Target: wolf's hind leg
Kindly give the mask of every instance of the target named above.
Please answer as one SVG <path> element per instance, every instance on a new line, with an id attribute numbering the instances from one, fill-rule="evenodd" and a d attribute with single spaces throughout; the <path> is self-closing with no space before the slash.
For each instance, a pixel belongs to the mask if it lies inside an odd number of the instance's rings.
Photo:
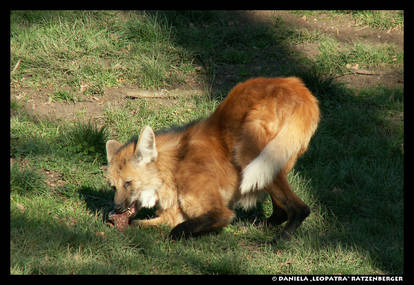
<path id="1" fill-rule="evenodd" d="M 266 191 L 271 195 L 273 201 L 277 201 L 278 206 L 287 214 L 282 214 L 276 213 L 270 217 L 275 223 L 284 222 L 284 215 L 286 215 L 287 221 L 282 233 L 281 232 L 280 238 L 287 238 L 294 233 L 306 217 L 310 214 L 310 210 L 308 206 L 296 195 L 290 186 L 287 180 L 285 172 L 280 172 L 275 180 L 271 186 L 266 187 Z"/>

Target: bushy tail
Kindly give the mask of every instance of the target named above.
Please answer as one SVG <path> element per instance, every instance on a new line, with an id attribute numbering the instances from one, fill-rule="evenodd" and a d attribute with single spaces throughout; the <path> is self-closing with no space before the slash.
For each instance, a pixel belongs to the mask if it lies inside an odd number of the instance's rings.
<path id="1" fill-rule="evenodd" d="M 286 165 L 292 156 L 297 154 L 303 148 L 303 134 L 298 136 L 297 130 L 294 125 L 288 124 L 284 124 L 276 137 L 271 140 L 254 160 L 253 160 L 244 168 L 240 188 L 242 194 L 257 190 L 262 189 L 272 182 L 272 181 L 280 171 L 284 169 Z"/>

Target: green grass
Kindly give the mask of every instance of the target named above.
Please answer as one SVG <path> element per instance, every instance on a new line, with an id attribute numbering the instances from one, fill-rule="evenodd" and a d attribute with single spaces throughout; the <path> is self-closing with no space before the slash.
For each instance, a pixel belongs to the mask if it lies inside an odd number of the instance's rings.
<path id="1" fill-rule="evenodd" d="M 49 120 L 29 114 L 18 100 L 11 100 L 10 137 L 10 274 L 347 274 L 403 274 L 403 174 L 404 170 L 403 89 L 380 86 L 354 90 L 333 80 L 345 63 L 359 63 L 363 68 L 385 64 L 402 67 L 402 53 L 392 47 L 363 45 L 358 43 L 339 46 L 335 40 L 319 33 L 294 29 L 284 24 L 282 18 L 274 19 L 273 26 L 247 25 L 242 28 L 228 22 L 236 21 L 224 11 L 133 12 L 21 11 L 11 13 L 11 71 L 20 58 L 21 65 L 11 77 L 12 87 L 43 88 L 54 90 L 53 99 L 70 104 L 83 104 L 73 99 L 80 85 L 87 85 L 84 95 L 99 94 L 107 87 L 129 85 L 150 88 L 171 88 L 181 84 L 190 76 L 206 83 L 205 96 L 185 97 L 162 103 L 144 99 L 131 100 L 121 106 L 108 104 L 104 108 L 102 124 Z M 247 212 L 238 209 L 238 219 L 218 233 L 181 241 L 172 241 L 167 238 L 169 228 L 132 229 L 121 234 L 104 223 L 105 214 L 112 209 L 113 194 L 105 179 L 105 143 L 108 138 L 126 141 L 139 132 L 144 125 L 151 125 L 156 131 L 210 115 L 235 82 L 257 75 L 272 76 L 293 74 L 301 77 L 320 101 L 322 120 L 307 152 L 289 175 L 289 180 L 298 194 L 310 207 L 312 212 L 292 239 L 274 244 L 270 243 L 282 227 L 266 227 L 263 220 L 271 214 L 271 202 L 269 197 L 255 209 Z M 321 56 L 312 60 L 295 53 L 294 44 L 321 40 Z M 140 219 L 155 214 L 149 209 L 139 214 Z M 194 72 L 201 65 L 202 72 Z"/>
<path id="2" fill-rule="evenodd" d="M 10 63 L 13 67 L 21 59 L 20 67 L 12 76 L 12 82 L 18 85 L 34 87 L 43 87 L 54 86 L 58 82 L 76 90 L 80 89 L 82 85 L 86 86 L 85 94 L 102 94 L 104 87 L 119 86 L 123 83 L 138 85 L 142 87 L 160 88 L 177 85 L 184 81 L 185 77 L 193 71 L 185 50 L 179 48 L 172 45 L 172 35 L 169 27 L 162 18 L 155 15 L 149 16 L 144 12 L 90 11 L 86 12 L 75 11 L 50 12 L 46 11 L 11 11 L 11 58 Z M 30 75 L 30 80 L 25 80 L 26 75 Z"/>
<path id="3" fill-rule="evenodd" d="M 404 26 L 404 11 L 402 10 L 337 10 L 298 10 L 293 13 L 310 16 L 320 16 L 321 14 L 330 18 L 333 19 L 336 17 L 349 16 L 354 19 L 355 23 L 361 26 L 368 26 L 379 30 L 400 29 Z"/>
<path id="4" fill-rule="evenodd" d="M 402 28 L 404 21 L 404 15 L 403 11 L 391 11 L 369 10 L 357 10 L 350 12 L 353 18 L 358 22 L 363 25 L 367 25 L 371 27 L 386 30 L 395 28 L 400 29 Z"/>
<path id="5" fill-rule="evenodd" d="M 317 57 L 316 62 L 321 72 L 334 75 L 343 74 L 348 71 L 347 65 L 353 66 L 357 63 L 359 68 L 372 69 L 381 66 L 402 66 L 403 62 L 403 51 L 400 51 L 392 45 L 386 44 L 375 46 L 358 42 L 353 44 L 350 47 L 342 48 L 336 40 L 328 39 L 321 42 L 319 47 L 320 55 Z"/>

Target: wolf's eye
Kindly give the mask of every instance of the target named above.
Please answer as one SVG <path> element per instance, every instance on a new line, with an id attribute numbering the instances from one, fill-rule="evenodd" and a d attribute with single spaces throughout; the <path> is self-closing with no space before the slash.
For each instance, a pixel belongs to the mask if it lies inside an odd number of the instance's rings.
<path id="1" fill-rule="evenodd" d="M 130 186 L 131 182 L 132 181 L 126 181 L 124 184 L 124 188 L 126 189 Z"/>

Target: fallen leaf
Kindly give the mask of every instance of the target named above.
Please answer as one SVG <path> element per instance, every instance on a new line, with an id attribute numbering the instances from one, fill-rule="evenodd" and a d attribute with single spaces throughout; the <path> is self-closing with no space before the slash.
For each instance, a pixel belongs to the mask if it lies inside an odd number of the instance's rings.
<path id="1" fill-rule="evenodd" d="M 17 209 L 21 212 L 20 213 L 24 214 L 23 213 L 25 212 L 26 208 L 24 205 L 17 203 L 16 204 Z"/>
<path id="2" fill-rule="evenodd" d="M 98 101 L 98 104 L 101 105 L 105 104 L 107 101 L 108 100 L 104 98 L 100 101 Z"/>
<path id="3" fill-rule="evenodd" d="M 81 84 L 80 87 L 80 92 L 83 93 L 84 93 L 84 92 L 88 86 L 87 84 Z"/>
<path id="4" fill-rule="evenodd" d="M 70 217 L 68 222 L 67 220 L 65 223 L 68 227 L 76 226 L 75 225 L 77 222 L 78 221 L 74 218 Z"/>
<path id="5" fill-rule="evenodd" d="M 18 71 L 19 66 L 20 68 L 20 64 L 22 60 L 23 59 L 19 59 L 12 71 L 11 74 L 13 74 L 17 69 Z"/>

